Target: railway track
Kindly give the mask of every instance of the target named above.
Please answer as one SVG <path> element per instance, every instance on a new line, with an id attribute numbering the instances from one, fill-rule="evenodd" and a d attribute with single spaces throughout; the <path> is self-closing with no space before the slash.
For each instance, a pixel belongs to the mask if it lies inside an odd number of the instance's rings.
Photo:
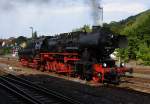
<path id="1" fill-rule="evenodd" d="M 38 85 L 34 84 L 29 81 L 23 79 L 10 74 L 6 76 L 1 76 L 0 79 L 0 87 L 8 91 L 10 92 L 8 93 L 11 93 L 16 97 L 20 99 L 19 103 L 24 104 L 29 104 L 27 103 L 32 104 L 30 103 L 35 104 L 81 104 L 81 103 L 71 98 L 65 96 L 61 94 L 56 92 L 57 91 L 47 89 Z"/>
<path id="2" fill-rule="evenodd" d="M 120 87 L 123 87 L 136 90 L 142 92 L 150 93 L 150 82 L 147 78 L 147 81 L 146 79 L 136 78 L 125 78 L 124 80 L 124 84 L 123 82 Z"/>
<path id="3" fill-rule="evenodd" d="M 140 82 L 129 81 L 130 83 L 129 82 L 130 87 L 134 88 L 135 89 L 139 89 L 137 90 L 143 91 L 148 93 L 149 92 L 150 94 L 150 83 L 146 83 Z"/>

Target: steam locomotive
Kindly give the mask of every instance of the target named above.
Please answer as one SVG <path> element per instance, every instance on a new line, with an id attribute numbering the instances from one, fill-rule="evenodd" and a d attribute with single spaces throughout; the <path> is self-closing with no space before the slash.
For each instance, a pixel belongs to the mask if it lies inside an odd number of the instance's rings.
<path id="1" fill-rule="evenodd" d="M 119 66 L 118 67 L 115 63 L 116 61 L 111 58 L 109 54 L 112 54 L 116 48 L 126 48 L 128 42 L 126 36 L 116 35 L 113 32 L 106 28 L 97 26 L 93 26 L 92 32 L 88 33 L 85 31 L 66 33 L 61 34 L 54 36 L 46 36 L 35 39 L 34 39 L 29 43 L 28 43 L 26 47 L 20 50 L 19 49 L 18 55 L 19 53 L 19 59 L 22 65 L 38 69 L 38 70 L 54 72 L 62 74 L 66 74 L 74 77 L 78 77 L 82 79 L 91 80 L 92 80 L 103 83 L 107 82 L 108 83 L 119 83 L 120 79 L 121 76 L 125 75 L 125 72 L 131 72 L 131 70 L 125 67 L 123 63 Z"/>

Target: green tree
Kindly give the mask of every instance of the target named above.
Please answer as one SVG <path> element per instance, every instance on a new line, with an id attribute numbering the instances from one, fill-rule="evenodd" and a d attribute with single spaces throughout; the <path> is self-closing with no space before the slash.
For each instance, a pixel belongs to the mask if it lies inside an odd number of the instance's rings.
<path id="1" fill-rule="evenodd" d="M 84 25 L 83 27 L 74 29 L 72 30 L 73 32 L 80 31 L 87 32 L 91 32 L 92 30 L 90 27 L 90 25 Z"/>
<path id="2" fill-rule="evenodd" d="M 20 36 L 14 41 L 19 45 L 24 42 L 27 42 L 27 38 L 23 36 Z"/>
<path id="3" fill-rule="evenodd" d="M 128 48 L 126 49 L 118 49 L 117 51 L 119 52 L 118 57 L 122 57 L 120 58 L 127 60 L 133 59 L 131 60 L 141 60 L 142 63 L 148 65 L 150 65 L 150 10 L 148 10 L 135 16 L 132 16 L 126 19 L 119 22 L 112 22 L 109 24 L 104 24 L 104 26 L 108 27 L 113 31 L 116 33 L 120 34 L 125 35 L 128 37 Z"/>

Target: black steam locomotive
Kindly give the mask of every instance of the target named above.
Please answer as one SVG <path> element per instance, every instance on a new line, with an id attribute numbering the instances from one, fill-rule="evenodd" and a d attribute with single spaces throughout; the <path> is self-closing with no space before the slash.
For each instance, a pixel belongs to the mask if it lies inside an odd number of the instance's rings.
<path id="1" fill-rule="evenodd" d="M 127 38 L 124 36 L 119 35 L 115 35 L 113 32 L 106 28 L 104 28 L 97 26 L 93 26 L 93 31 L 89 33 L 85 32 L 87 31 L 81 32 L 77 32 L 65 33 L 54 36 L 47 36 L 38 38 L 33 40 L 24 48 L 20 50 L 19 51 L 19 59 L 22 65 L 42 70 L 43 71 L 47 70 L 48 71 L 65 74 L 72 76 L 82 78 L 80 79 L 92 80 L 100 82 L 113 82 L 118 83 L 120 79 L 120 77 L 130 70 L 126 68 L 123 64 L 121 66 L 117 66 L 114 61 L 110 56 L 110 54 L 112 54 L 116 48 L 123 48 L 127 47 Z"/>

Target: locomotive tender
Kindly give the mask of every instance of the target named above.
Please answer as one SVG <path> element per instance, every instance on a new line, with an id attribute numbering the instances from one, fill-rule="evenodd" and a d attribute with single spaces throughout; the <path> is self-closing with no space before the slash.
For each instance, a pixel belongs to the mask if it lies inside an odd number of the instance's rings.
<path id="1" fill-rule="evenodd" d="M 119 83 L 121 75 L 125 75 L 125 72 L 130 72 L 130 69 L 126 68 L 123 63 L 119 66 L 116 65 L 114 60 L 110 57 L 110 54 L 112 54 L 116 48 L 126 48 L 128 42 L 126 36 L 116 35 L 111 31 L 110 30 L 103 27 L 95 26 L 93 26 L 93 31 L 89 33 L 85 32 L 77 32 L 65 33 L 54 36 L 47 36 L 38 38 L 33 40 L 24 48 L 20 50 L 19 51 L 19 59 L 22 65 L 42 70 L 43 71 L 48 71 L 65 74 L 75 77 L 80 77 L 81 79 L 92 80 L 104 83 L 104 82 L 111 83 Z"/>

